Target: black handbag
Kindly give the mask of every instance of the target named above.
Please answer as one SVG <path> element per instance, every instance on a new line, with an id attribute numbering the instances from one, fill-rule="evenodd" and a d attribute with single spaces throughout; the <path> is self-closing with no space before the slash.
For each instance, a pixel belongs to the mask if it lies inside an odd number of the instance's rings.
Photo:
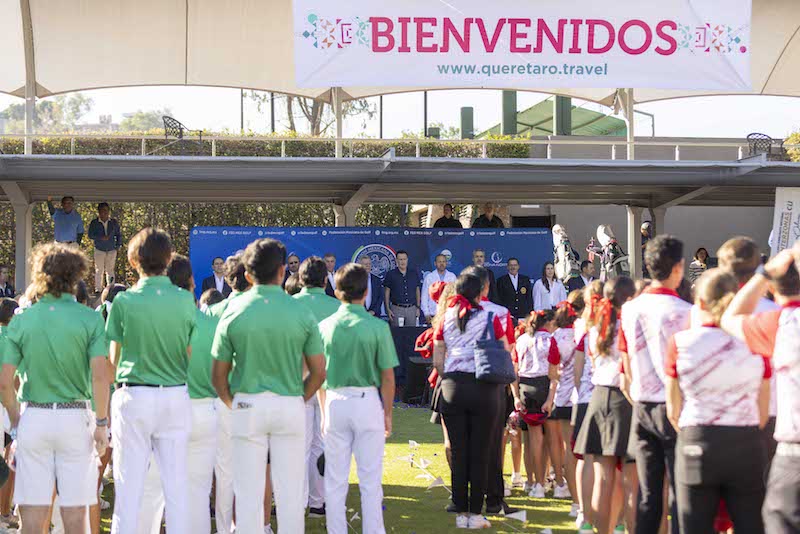
<path id="1" fill-rule="evenodd" d="M 517 379 L 510 353 L 505 348 L 502 342 L 495 338 L 493 324 L 493 313 L 489 312 L 486 329 L 482 338 L 477 341 L 474 352 L 475 370 L 476 379 L 486 382 L 498 384 L 511 384 Z"/>

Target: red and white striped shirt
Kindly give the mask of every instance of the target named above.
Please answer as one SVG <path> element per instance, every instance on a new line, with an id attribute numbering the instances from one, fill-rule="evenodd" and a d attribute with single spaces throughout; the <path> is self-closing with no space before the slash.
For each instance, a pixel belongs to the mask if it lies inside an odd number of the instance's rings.
<path id="1" fill-rule="evenodd" d="M 771 417 L 777 416 L 777 396 L 776 373 L 772 373 L 770 388 L 769 415 Z M 758 303 L 753 315 L 781 309 L 775 302 L 766 298 L 761 298 Z M 693 305 L 691 311 L 691 325 L 693 328 L 702 326 L 702 320 L 700 317 L 700 311 L 697 305 Z"/>
<path id="2" fill-rule="evenodd" d="M 580 382 L 573 395 L 572 400 L 573 404 L 585 404 L 590 401 L 594 387 L 592 380 L 593 376 L 593 367 L 588 340 L 588 334 L 586 324 L 584 319 L 578 318 L 574 324 L 575 339 L 577 346 L 582 347 L 585 355 L 583 371 Z"/>
<path id="3" fill-rule="evenodd" d="M 773 372 L 776 376 L 777 394 L 777 416 L 775 438 L 778 442 L 800 443 L 800 302 L 795 301 L 788 304 L 779 310 L 762 313 L 746 318 L 743 324 L 743 329 L 746 342 L 752 352 L 767 357 L 771 357 Z"/>
<path id="4" fill-rule="evenodd" d="M 551 333 L 544 330 L 538 330 L 533 335 L 525 334 L 519 337 L 516 342 L 516 352 L 519 364 L 518 373 L 521 378 L 535 378 L 548 375 L 549 365 L 552 361 L 554 365 L 558 364 L 559 357 L 557 344 Z"/>
<path id="5" fill-rule="evenodd" d="M 618 342 L 621 322 L 617 321 L 615 338 L 612 342 L 607 355 L 599 355 L 598 344 L 600 337 L 600 331 L 598 326 L 593 326 L 587 335 L 587 351 L 594 358 L 593 365 L 592 384 L 595 386 L 620 387 L 620 375 L 621 355 L 618 346 Z"/>
<path id="6" fill-rule="evenodd" d="M 666 375 L 677 379 L 684 398 L 683 407 L 678 424 L 682 428 L 694 426 L 759 426 L 758 394 L 762 380 L 771 376 L 770 362 L 765 358 L 754 357 L 748 346 L 717 327 L 711 326 L 702 326 L 680 332 L 674 335 L 669 343 L 665 365 Z"/>
<path id="7" fill-rule="evenodd" d="M 631 398 L 637 402 L 665 403 L 664 372 L 664 362 L 668 342 L 674 334 L 689 327 L 691 305 L 681 299 L 675 291 L 661 287 L 647 289 L 638 297 L 624 304 L 621 311 L 621 326 L 619 338 L 619 351 L 629 354 L 632 377 L 630 388 Z"/>
<path id="8" fill-rule="evenodd" d="M 578 343 L 575 339 L 574 327 L 558 328 L 553 334 L 558 350 L 558 362 L 552 365 L 559 365 L 560 377 L 555 396 L 555 407 L 568 407 L 572 405 L 572 401 L 571 396 L 575 389 L 575 379 L 574 374 L 575 354 L 577 350 L 583 350 L 583 345 L 579 347 Z"/>

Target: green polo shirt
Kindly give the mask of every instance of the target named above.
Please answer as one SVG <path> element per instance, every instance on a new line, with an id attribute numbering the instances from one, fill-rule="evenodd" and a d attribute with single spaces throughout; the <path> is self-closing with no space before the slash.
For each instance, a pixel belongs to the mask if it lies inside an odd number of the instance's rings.
<path id="1" fill-rule="evenodd" d="M 336 312 L 339 308 L 341 302 L 337 299 L 328 296 L 322 288 L 312 287 L 313 288 L 304 287 L 298 294 L 294 295 L 295 299 L 302 302 L 309 307 L 317 322 L 320 322 Z"/>
<path id="2" fill-rule="evenodd" d="M 305 305 L 289 296 L 277 285 L 257 285 L 231 303 L 224 313 L 216 330 L 212 351 L 213 357 L 221 361 L 234 363 L 230 385 L 232 393 L 261 393 L 267 391 L 286 396 L 303 396 L 302 368 L 304 355 L 308 356 L 322 354 L 322 346 L 316 321 Z"/>
<path id="3" fill-rule="evenodd" d="M 187 348 L 196 325 L 197 311 L 192 294 L 172 284 L 167 276 L 141 278 L 134 287 L 116 295 L 106 326 L 106 335 L 110 341 L 116 341 L 122 345 L 121 356 L 117 366 L 116 381 L 123 383 L 171 386 L 185 384 L 187 380 Z"/>
<path id="4" fill-rule="evenodd" d="M 222 315 L 231 301 L 237 297 L 243 294 L 243 292 L 233 290 L 226 299 L 222 301 L 212 305 L 207 308 L 206 313 L 208 315 L 219 319 Z"/>
<path id="5" fill-rule="evenodd" d="M 342 304 L 336 313 L 321 322 L 319 328 L 323 343 L 327 369 L 326 390 L 344 387 L 381 387 L 381 371 L 399 366 L 397 354 L 389 326 L 386 322 L 371 315 L 362 305 L 352 304 Z"/>
<path id="6" fill-rule="evenodd" d="M 211 375 L 212 361 L 211 350 L 216 329 L 219 319 L 205 314 L 197 310 L 197 323 L 191 339 L 192 351 L 188 366 L 188 391 L 191 399 L 215 398 L 217 394 L 212 384 Z"/>
<path id="7" fill-rule="evenodd" d="M 16 366 L 20 375 L 21 384 L 19 399 L 24 402 L 67 402 L 92 399 L 92 391 L 90 362 L 93 358 L 107 356 L 108 352 L 102 317 L 94 311 L 76 302 L 72 294 L 64 294 L 59 298 L 46 294 L 35 304 L 16 315 L 7 328 L 2 347 L 5 363 Z"/>

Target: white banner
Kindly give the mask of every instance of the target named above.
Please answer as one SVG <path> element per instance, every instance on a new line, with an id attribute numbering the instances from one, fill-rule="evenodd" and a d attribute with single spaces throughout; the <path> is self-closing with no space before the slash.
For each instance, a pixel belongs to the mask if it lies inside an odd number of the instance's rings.
<path id="1" fill-rule="evenodd" d="M 784 188 L 780 187 L 776 189 L 776 201 L 774 214 L 772 231 L 770 235 L 769 244 L 771 248 L 771 253 L 773 256 L 785 249 L 793 246 L 800 237 L 800 188 Z"/>
<path id="2" fill-rule="evenodd" d="M 612 88 L 618 87 L 750 91 L 751 0 L 582 0 L 556 1 L 530 0 L 453 0 L 438 2 L 430 0 L 293 0 L 294 20 L 296 83 L 301 88 L 354 86 L 537 88 L 575 87 Z"/>

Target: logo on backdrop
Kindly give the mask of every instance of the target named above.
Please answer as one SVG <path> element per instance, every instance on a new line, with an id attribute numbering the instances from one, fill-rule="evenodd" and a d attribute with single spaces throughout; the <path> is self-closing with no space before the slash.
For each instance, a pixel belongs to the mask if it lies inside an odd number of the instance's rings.
<path id="1" fill-rule="evenodd" d="M 492 266 L 493 265 L 498 265 L 502 263 L 503 261 L 503 257 L 502 253 L 495 251 L 491 254 L 490 258 Z"/>
<path id="2" fill-rule="evenodd" d="M 448 249 L 444 249 L 439 253 L 445 256 L 448 263 L 451 261 L 452 257 L 452 252 Z"/>
<path id="3" fill-rule="evenodd" d="M 358 263 L 362 258 L 366 256 L 370 258 L 372 262 L 372 273 L 382 279 L 385 277 L 388 272 L 396 267 L 396 253 L 392 248 L 382 244 L 371 244 L 361 247 L 355 251 L 351 261 Z"/>

